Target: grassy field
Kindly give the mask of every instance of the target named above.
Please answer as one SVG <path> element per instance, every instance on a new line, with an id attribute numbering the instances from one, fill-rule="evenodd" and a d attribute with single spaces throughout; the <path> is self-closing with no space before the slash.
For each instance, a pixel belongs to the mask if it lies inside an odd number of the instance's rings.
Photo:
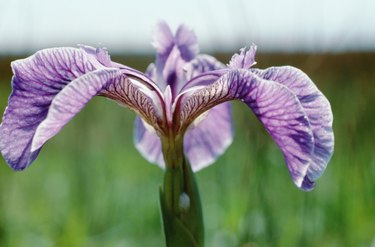
<path id="1" fill-rule="evenodd" d="M 335 153 L 323 177 L 318 181 L 316 189 L 308 193 L 300 191 L 293 185 L 281 154 L 276 145 L 248 109 L 239 103 L 234 103 L 235 140 L 232 146 L 215 164 L 197 174 L 202 199 L 206 233 L 206 245 L 210 247 L 299 246 L 313 247 L 356 246 L 375 246 L 375 54 L 357 54 L 323 55 L 261 54 L 257 55 L 259 68 L 288 64 L 301 68 L 312 78 L 330 101 L 334 113 Z M 165 246 L 159 216 L 158 190 L 163 178 L 163 171 L 143 159 L 133 146 L 132 133 L 135 114 L 103 98 L 96 98 L 54 138 L 45 145 L 36 162 L 24 172 L 13 172 L 0 158 L 0 247 L 55 246 L 99 247 L 104 246 Z M 9 58 L 2 57 L 0 61 L 0 112 L 5 108 L 10 89 L 10 77 Z M 152 58 L 129 57 L 124 59 L 128 65 L 144 70 Z M 220 59 L 226 63 L 229 57 L 221 54 Z M 112 60 L 122 61 L 120 57 Z"/>

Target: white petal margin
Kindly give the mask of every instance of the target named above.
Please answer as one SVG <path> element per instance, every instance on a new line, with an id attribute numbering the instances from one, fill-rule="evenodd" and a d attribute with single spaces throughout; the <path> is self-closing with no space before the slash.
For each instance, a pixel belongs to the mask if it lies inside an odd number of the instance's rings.
<path id="1" fill-rule="evenodd" d="M 266 129 L 280 148 L 285 158 L 290 173 L 295 184 L 300 188 L 306 190 L 312 189 L 303 184 L 309 166 L 310 166 L 313 149 L 314 140 L 309 120 L 296 95 L 285 86 L 275 82 L 262 79 L 250 71 L 243 69 L 237 69 L 229 72 L 210 85 L 198 88 L 194 93 L 190 92 L 181 98 L 181 122 L 182 126 L 186 127 L 192 123 L 194 119 L 204 112 L 221 103 L 232 100 L 240 100 L 246 104 L 263 124 Z"/>

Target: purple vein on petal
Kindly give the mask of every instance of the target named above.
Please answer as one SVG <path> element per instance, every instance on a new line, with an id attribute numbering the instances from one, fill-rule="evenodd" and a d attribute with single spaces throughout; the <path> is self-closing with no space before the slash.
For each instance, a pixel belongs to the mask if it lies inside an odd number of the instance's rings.
<path id="1" fill-rule="evenodd" d="M 190 125 L 194 119 L 207 110 L 221 103 L 232 100 L 240 100 L 250 107 L 278 145 L 283 153 L 288 167 L 294 181 L 297 186 L 303 189 L 308 189 L 303 182 L 308 169 L 313 148 L 314 139 L 309 121 L 296 95 L 286 87 L 278 83 L 262 79 L 255 74 L 247 70 L 242 69 L 230 71 L 212 84 L 199 88 L 194 92 L 181 97 L 182 110 L 181 113 L 181 121 L 184 126 Z"/>
<path id="2" fill-rule="evenodd" d="M 315 182 L 323 173 L 332 155 L 334 146 L 334 137 L 332 127 L 333 116 L 329 102 L 305 73 L 298 69 L 290 66 L 284 66 L 282 67 L 272 67 L 264 70 L 254 69 L 253 72 L 265 79 L 284 85 L 296 94 L 308 117 L 312 128 L 314 139 L 314 151 L 312 155 L 311 162 L 305 178 L 305 187 L 310 188 L 314 186 Z"/>

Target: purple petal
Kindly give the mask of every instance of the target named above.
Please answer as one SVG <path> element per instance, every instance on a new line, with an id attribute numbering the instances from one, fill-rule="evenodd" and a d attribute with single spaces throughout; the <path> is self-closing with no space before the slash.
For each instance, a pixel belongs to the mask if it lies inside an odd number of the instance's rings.
<path id="1" fill-rule="evenodd" d="M 31 152 L 35 152 L 36 150 L 40 150 L 44 143 L 54 136 L 91 100 L 91 98 L 98 94 L 106 84 L 112 84 L 116 82 L 120 79 L 121 73 L 119 69 L 111 69 L 101 69 L 90 72 L 74 80 L 61 90 L 52 101 L 48 111 L 47 117 L 39 124 L 32 139 Z"/>
<path id="2" fill-rule="evenodd" d="M 273 138 L 280 148 L 284 155 L 286 162 L 295 184 L 302 189 L 308 189 L 304 182 L 313 149 L 313 135 L 309 121 L 296 95 L 286 87 L 278 83 L 265 80 L 246 70 L 241 70 L 230 71 L 212 84 L 204 87 L 200 87 L 183 97 L 182 102 L 181 122 L 186 126 L 190 124 L 198 116 L 207 110 L 218 104 L 231 100 L 240 100 L 249 106 Z"/>
<path id="3" fill-rule="evenodd" d="M 222 154 L 223 154 L 232 142 L 233 138 L 231 115 L 231 108 L 229 103 L 225 103 L 212 108 L 202 120 L 189 128 L 184 139 L 184 151 L 187 156 L 194 171 L 197 171 L 211 164 Z M 149 161 L 149 162 L 158 164 L 162 168 L 166 167 L 163 156 L 160 139 L 155 132 L 155 130 L 150 126 L 145 127 L 146 123 L 137 117 L 135 122 L 134 141 L 136 147 L 143 157 Z"/>
<path id="4" fill-rule="evenodd" d="M 101 63 L 105 60 L 99 61 L 82 49 L 66 48 L 54 48 L 40 51 L 26 59 L 13 62 L 12 66 L 14 74 L 12 81 L 13 85 L 13 91 L 9 99 L 9 103 L 0 126 L 0 150 L 9 165 L 14 169 L 21 170 L 28 166 L 35 159 L 44 143 L 58 132 L 91 98 L 97 94 L 108 97 L 132 109 L 138 113 L 149 123 L 156 126 L 156 122 L 159 121 L 161 105 L 160 93 L 155 90 L 146 75 L 131 69 L 117 68 L 107 68 Z"/>
<path id="5" fill-rule="evenodd" d="M 102 65 L 106 67 L 112 67 L 111 60 L 106 48 L 96 48 L 89 46 L 84 45 L 80 45 L 80 48 L 85 52 L 89 59 L 92 64 L 97 65 L 94 67 L 100 68 L 101 66 L 99 65 Z"/>
<path id="6" fill-rule="evenodd" d="M 137 117 L 135 121 L 134 138 L 134 142 L 136 147 L 145 159 L 152 163 L 158 164 L 161 168 L 165 168 L 164 156 L 163 158 L 161 143 L 160 139 L 155 132 L 155 130 L 150 126 L 144 127 L 148 124 L 142 121 L 140 117 Z"/>
<path id="7" fill-rule="evenodd" d="M 30 151 L 32 139 L 39 124 L 46 118 L 49 107 L 53 99 L 69 82 L 86 73 L 95 69 L 85 54 L 82 50 L 71 48 L 55 48 L 39 51 L 34 55 L 23 60 L 18 60 L 12 63 L 12 67 L 14 75 L 12 81 L 13 90 L 0 127 L 0 149 L 8 164 L 15 169 L 23 169 L 29 165 L 37 156 L 39 150 Z"/>
<path id="8" fill-rule="evenodd" d="M 253 44 L 252 44 L 249 49 L 249 50 L 246 51 L 246 48 L 244 48 L 240 49 L 240 54 L 234 54 L 232 57 L 228 66 L 231 68 L 235 69 L 238 68 L 243 68 L 247 69 L 256 64 L 255 60 L 255 56 L 257 48 L 257 46 Z"/>
<path id="9" fill-rule="evenodd" d="M 186 26 L 184 25 L 180 25 L 177 30 L 176 33 L 175 41 L 177 46 L 180 51 L 182 59 L 186 61 L 189 61 L 193 59 L 199 52 L 199 48 L 196 35 L 195 35 L 194 31 L 190 29 Z"/>
<path id="10" fill-rule="evenodd" d="M 224 104 L 214 108 L 206 115 L 204 119 L 195 126 L 187 131 L 184 141 L 184 145 L 185 153 L 188 157 L 192 166 L 195 171 L 209 165 L 220 155 L 225 151 L 232 141 L 233 137 L 231 121 L 230 108 L 230 104 Z M 160 167 L 164 167 L 165 165 L 163 156 L 161 152 L 161 145 L 160 140 L 153 129 L 149 127 L 145 128 L 143 121 L 138 118 L 135 122 L 134 141 L 137 148 L 142 155 L 149 161 L 153 163 L 157 163 Z M 184 73 L 185 81 L 204 72 L 217 69 L 221 69 L 225 66 L 213 57 L 206 55 L 199 55 L 184 66 Z M 150 64 L 146 72 L 152 79 L 157 80 L 156 65 Z M 220 124 L 222 130 L 213 129 L 212 125 L 215 121 Z M 216 135 L 220 131 L 223 135 Z M 200 159 L 203 155 L 206 157 L 204 159 Z"/>
<path id="11" fill-rule="evenodd" d="M 179 92 L 185 83 L 184 77 L 183 76 L 184 74 L 183 67 L 186 62 L 182 59 L 181 55 L 180 50 L 175 47 L 174 47 L 168 57 L 166 61 L 163 69 L 161 75 L 162 75 L 162 79 L 161 79 L 163 83 L 160 85 L 166 85 L 163 87 L 164 91 L 167 86 L 171 86 L 172 94 L 175 95 Z"/>
<path id="12" fill-rule="evenodd" d="M 308 76 L 300 70 L 296 68 L 288 66 L 283 67 L 274 67 L 263 70 L 254 70 L 259 76 L 267 80 L 271 80 L 282 84 L 286 86 L 295 94 L 296 94 L 308 117 L 313 132 L 314 140 L 314 151 L 312 157 L 312 161 L 308 169 L 306 180 L 308 186 L 313 186 L 314 182 L 322 175 L 332 155 L 334 147 L 334 137 L 332 127 L 333 116 L 329 102 L 325 97 L 318 89 Z"/>
<path id="13" fill-rule="evenodd" d="M 220 62 L 215 58 L 211 56 L 202 54 L 204 55 L 199 55 L 192 60 L 184 66 L 185 76 L 185 80 L 188 81 L 197 76 L 201 74 L 209 71 L 218 70 L 225 68 L 225 65 Z M 188 85 L 185 85 L 184 88 L 187 88 Z"/>
<path id="14" fill-rule="evenodd" d="M 223 154 L 233 141 L 233 132 L 231 114 L 231 107 L 230 103 L 223 103 L 211 109 L 202 116 L 204 118 L 198 123 L 193 123 L 186 132 L 184 140 L 184 150 L 191 164 L 193 171 L 197 171 L 213 163 L 219 156 Z"/>
<path id="15" fill-rule="evenodd" d="M 111 83 L 106 84 L 103 88 L 98 95 L 106 97 L 115 101 L 121 105 L 128 107 L 133 110 L 137 113 L 149 124 L 157 128 L 158 127 L 158 123 L 162 118 L 162 104 L 164 104 L 159 97 L 158 93 L 151 88 L 147 87 L 144 83 L 145 83 L 141 78 L 130 76 L 124 74 L 123 70 L 120 70 L 122 75 Z"/>
<path id="16" fill-rule="evenodd" d="M 71 120 L 91 99 L 91 98 L 99 93 L 108 97 L 112 98 L 136 111 L 146 119 L 154 124 L 157 120 L 154 106 L 148 97 L 139 90 L 136 83 L 125 75 L 118 69 L 113 69 L 107 68 L 90 72 L 76 79 L 66 86 L 53 100 L 46 119 L 38 126 L 32 142 L 31 151 L 40 149 L 44 143 L 59 132 L 65 124 Z M 115 92 L 121 94 L 115 96 Z M 137 104 L 143 103 L 141 107 Z"/>
<path id="17" fill-rule="evenodd" d="M 202 120 L 198 123 L 191 125 L 185 135 L 184 142 L 184 149 L 187 156 L 194 171 L 197 171 L 213 163 L 229 146 L 233 140 L 233 133 L 231 113 L 231 107 L 230 103 L 225 103 L 212 108 L 209 112 L 205 113 Z M 184 66 L 185 73 L 185 77 L 187 81 L 205 72 L 222 69 L 226 66 L 213 57 L 208 55 L 199 55 Z"/>
<path id="18" fill-rule="evenodd" d="M 197 55 L 199 51 L 196 37 L 193 31 L 192 31 L 182 24 L 176 32 L 175 37 L 166 23 L 162 22 L 158 24 L 154 38 L 153 44 L 157 51 L 157 54 L 155 64 L 155 70 L 152 79 L 156 81 L 159 87 L 163 92 L 168 85 L 170 85 L 173 96 L 176 96 L 185 83 L 184 72 L 183 68 L 186 63 L 193 59 Z"/>
<path id="19" fill-rule="evenodd" d="M 174 43 L 174 37 L 171 30 L 166 22 L 163 21 L 158 23 L 154 31 L 154 35 L 152 44 L 155 48 L 157 52 L 159 57 L 162 58 L 166 57 L 170 54 L 169 53 L 173 47 Z"/>
<path id="20" fill-rule="evenodd" d="M 185 73 L 185 80 L 187 81 L 180 91 L 182 93 L 190 88 L 198 86 L 205 86 L 210 84 L 228 71 L 226 68 L 226 66 L 213 57 L 208 55 L 203 54 L 198 56 L 185 65 L 183 69 Z"/>

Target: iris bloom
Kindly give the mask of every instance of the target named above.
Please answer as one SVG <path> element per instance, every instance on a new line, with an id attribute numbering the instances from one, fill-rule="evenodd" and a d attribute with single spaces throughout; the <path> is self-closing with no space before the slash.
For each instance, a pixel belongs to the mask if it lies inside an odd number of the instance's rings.
<path id="1" fill-rule="evenodd" d="M 131 109 L 137 113 L 134 138 L 136 147 L 145 158 L 161 167 L 172 168 L 180 167 L 186 157 L 193 171 L 197 171 L 213 163 L 227 148 L 231 143 L 233 138 L 230 101 L 237 100 L 246 104 L 253 112 L 282 151 L 291 176 L 296 186 L 304 190 L 310 190 L 324 171 L 333 151 L 332 112 L 328 101 L 305 73 L 291 66 L 273 67 L 264 70 L 252 68 L 255 63 L 256 45 L 251 45 L 249 49 L 241 49 L 240 53 L 233 56 L 228 65 L 224 65 L 211 56 L 200 54 L 195 34 L 185 26 L 180 26 L 174 35 L 165 23 L 160 23 L 156 30 L 153 45 L 157 51 L 155 63 L 149 65 L 145 73 L 112 61 L 105 49 L 82 46 L 78 48 L 55 48 L 42 50 L 25 59 L 14 61 L 11 66 L 14 74 L 12 81 L 12 91 L 0 128 L 0 150 L 8 164 L 15 170 L 21 170 L 27 167 L 35 160 L 44 144 L 55 135 L 95 96 L 103 96 Z"/>

